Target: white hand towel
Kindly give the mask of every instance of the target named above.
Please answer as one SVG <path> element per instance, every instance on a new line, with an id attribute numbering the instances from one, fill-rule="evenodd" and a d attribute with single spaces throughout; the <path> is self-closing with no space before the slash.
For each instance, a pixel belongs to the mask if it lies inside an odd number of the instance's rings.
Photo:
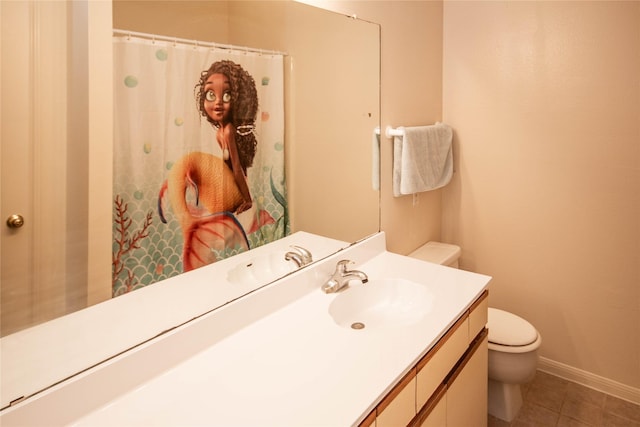
<path id="1" fill-rule="evenodd" d="M 380 191 L 380 128 L 375 128 L 373 132 L 372 139 L 372 187 L 374 191 Z"/>
<path id="2" fill-rule="evenodd" d="M 452 130 L 447 124 L 437 123 L 435 125 L 427 126 L 399 128 L 403 131 L 403 135 L 394 137 L 393 193 L 395 197 L 420 192 L 434 190 L 442 187 L 449 183 L 453 173 Z"/>

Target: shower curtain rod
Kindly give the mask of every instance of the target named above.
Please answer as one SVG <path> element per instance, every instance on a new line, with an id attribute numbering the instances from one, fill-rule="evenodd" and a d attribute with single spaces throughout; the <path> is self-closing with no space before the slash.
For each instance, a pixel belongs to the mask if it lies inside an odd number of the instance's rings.
<path id="1" fill-rule="evenodd" d="M 137 37 L 155 41 L 160 41 L 184 44 L 199 47 L 207 47 L 223 49 L 249 53 L 254 53 L 270 55 L 280 55 L 287 56 L 288 53 L 279 51 L 255 48 L 211 42 L 206 42 L 194 40 L 151 34 L 125 30 L 113 29 L 114 35 L 118 35 L 132 37 Z"/>

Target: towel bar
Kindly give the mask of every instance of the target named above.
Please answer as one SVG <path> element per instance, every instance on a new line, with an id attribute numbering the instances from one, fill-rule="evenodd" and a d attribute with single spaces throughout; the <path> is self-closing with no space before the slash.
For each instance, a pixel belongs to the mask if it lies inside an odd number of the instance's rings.
<path id="1" fill-rule="evenodd" d="M 385 135 L 388 139 L 394 136 L 403 136 L 405 132 L 401 129 L 396 128 L 396 129 L 392 128 L 391 126 L 387 126 L 385 131 Z M 380 130 L 377 126 L 375 129 L 375 133 L 379 135 L 380 135 Z"/>

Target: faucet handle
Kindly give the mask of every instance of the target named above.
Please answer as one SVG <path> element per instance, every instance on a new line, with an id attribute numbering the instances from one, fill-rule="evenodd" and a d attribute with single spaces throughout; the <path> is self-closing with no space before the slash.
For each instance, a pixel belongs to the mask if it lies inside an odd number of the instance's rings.
<path id="1" fill-rule="evenodd" d="M 341 260 L 337 263 L 336 268 L 336 272 L 342 273 L 346 273 L 347 271 L 347 265 L 352 264 L 356 263 L 355 262 L 351 260 L 348 260 L 344 259 L 346 260 Z"/>

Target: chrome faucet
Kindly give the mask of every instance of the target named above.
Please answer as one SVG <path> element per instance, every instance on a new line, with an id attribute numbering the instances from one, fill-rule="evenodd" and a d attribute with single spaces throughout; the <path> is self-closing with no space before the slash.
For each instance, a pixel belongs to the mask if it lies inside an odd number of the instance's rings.
<path id="1" fill-rule="evenodd" d="M 352 264 L 355 262 L 348 260 L 342 260 L 337 263 L 336 270 L 328 281 L 321 288 L 324 293 L 334 293 L 346 286 L 350 280 L 358 279 L 364 283 L 368 282 L 368 277 L 364 272 L 356 270 L 347 270 L 347 264 Z"/>
<path id="2" fill-rule="evenodd" d="M 299 268 L 310 263 L 313 262 L 312 254 L 306 249 L 299 246 L 291 245 L 292 251 L 285 253 L 285 260 L 290 261 L 294 261 Z"/>

